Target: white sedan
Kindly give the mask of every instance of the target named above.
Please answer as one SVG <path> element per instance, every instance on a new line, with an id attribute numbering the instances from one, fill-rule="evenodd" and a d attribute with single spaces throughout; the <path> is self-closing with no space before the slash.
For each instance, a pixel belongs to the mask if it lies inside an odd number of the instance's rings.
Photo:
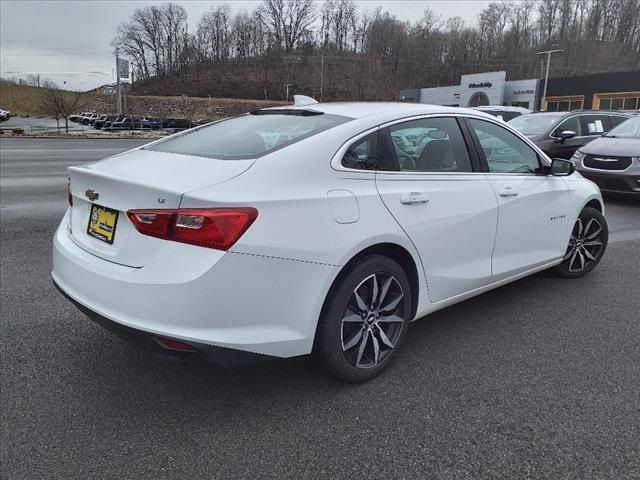
<path id="1" fill-rule="evenodd" d="M 577 174 L 571 161 L 551 160 L 527 138 L 494 117 L 474 110 L 401 103 L 329 103 L 261 110 L 200 127 L 88 165 L 69 167 L 69 207 L 54 238 L 52 277 L 57 287 L 88 316 L 119 334 L 166 354 L 207 357 L 220 364 L 231 364 L 255 358 L 317 354 L 333 374 L 351 383 L 371 379 L 389 364 L 402 343 L 410 322 L 434 311 L 551 267 L 562 277 L 578 277 L 594 269 L 606 250 L 608 233 L 599 187 Z"/>

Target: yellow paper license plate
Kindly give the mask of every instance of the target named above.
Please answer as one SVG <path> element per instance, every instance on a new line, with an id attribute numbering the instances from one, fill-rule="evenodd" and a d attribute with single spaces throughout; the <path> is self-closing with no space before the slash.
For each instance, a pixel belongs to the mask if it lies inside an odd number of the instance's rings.
<path id="1" fill-rule="evenodd" d="M 94 204 L 92 204 L 87 231 L 89 235 L 94 237 L 109 244 L 113 244 L 117 221 L 119 212 L 116 210 Z"/>

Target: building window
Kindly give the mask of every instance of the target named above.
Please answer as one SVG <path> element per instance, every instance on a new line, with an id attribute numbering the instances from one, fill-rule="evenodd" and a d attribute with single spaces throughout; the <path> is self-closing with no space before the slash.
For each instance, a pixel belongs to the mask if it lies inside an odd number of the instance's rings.
<path id="1" fill-rule="evenodd" d="M 640 92 L 624 92 L 622 93 L 612 93 L 594 94 L 593 108 L 603 110 L 640 110 Z"/>
<path id="2" fill-rule="evenodd" d="M 570 111 L 579 109 L 583 108 L 584 96 L 573 96 L 571 97 L 547 97 L 545 100 L 545 111 Z"/>

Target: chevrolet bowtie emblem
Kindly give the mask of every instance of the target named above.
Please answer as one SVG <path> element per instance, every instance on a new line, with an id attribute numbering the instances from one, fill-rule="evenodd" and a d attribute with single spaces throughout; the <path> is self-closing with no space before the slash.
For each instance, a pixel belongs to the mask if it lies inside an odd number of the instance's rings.
<path id="1" fill-rule="evenodd" d="M 99 193 L 97 193 L 92 189 L 87 189 L 85 193 L 85 194 L 89 200 L 94 201 L 98 199 L 99 197 Z"/>

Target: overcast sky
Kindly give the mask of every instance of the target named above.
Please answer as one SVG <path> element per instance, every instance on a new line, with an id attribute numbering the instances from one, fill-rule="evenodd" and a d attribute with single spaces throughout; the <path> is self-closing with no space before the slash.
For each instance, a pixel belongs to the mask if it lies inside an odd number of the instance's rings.
<path id="1" fill-rule="evenodd" d="M 38 73 L 43 77 L 50 77 L 60 85 L 70 89 L 87 90 L 114 80 L 113 70 L 115 62 L 110 44 L 120 23 L 127 20 L 136 8 L 160 2 L 113 0 L 99 1 L 64 0 L 56 1 L 0 0 L 0 77 L 23 77 L 30 73 Z M 408 1 L 404 0 L 382 1 L 356 0 L 359 8 L 372 10 L 379 5 L 402 20 L 414 21 L 422 17 L 422 12 L 428 7 L 444 18 L 459 16 L 469 23 L 475 24 L 479 13 L 490 2 L 482 0 L 440 0 L 436 1 L 420 0 Z M 187 11 L 190 30 L 193 31 L 202 13 L 215 5 L 228 3 L 234 11 L 255 9 L 260 2 L 247 0 L 213 1 L 196 0 L 178 1 Z"/>

